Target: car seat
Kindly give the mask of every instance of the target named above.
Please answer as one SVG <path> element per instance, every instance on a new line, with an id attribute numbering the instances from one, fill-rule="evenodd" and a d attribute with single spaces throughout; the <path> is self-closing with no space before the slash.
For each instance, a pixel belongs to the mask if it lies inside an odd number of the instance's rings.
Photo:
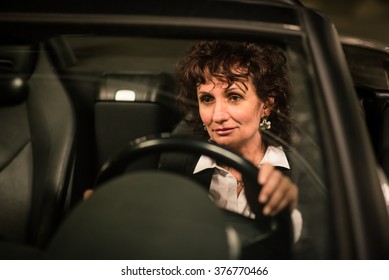
<path id="1" fill-rule="evenodd" d="M 0 195 L 0 234 L 6 240 L 20 244 L 44 247 L 55 230 L 66 210 L 67 200 L 71 192 L 71 178 L 74 159 L 75 120 L 72 106 L 64 89 L 53 71 L 45 52 L 42 46 L 18 45 L 2 45 L 0 49 Z"/>
<path id="2" fill-rule="evenodd" d="M 120 151 L 131 141 L 140 137 L 158 134 L 171 131 L 181 118 L 175 99 L 173 78 L 168 74 L 164 73 L 154 74 L 137 74 L 112 73 L 102 75 L 100 91 L 95 104 L 95 123 L 97 154 L 99 165 L 100 166 L 108 159 Z M 158 157 L 151 158 L 151 157 L 136 163 L 137 168 L 143 168 L 146 166 L 157 167 L 158 163 Z"/>

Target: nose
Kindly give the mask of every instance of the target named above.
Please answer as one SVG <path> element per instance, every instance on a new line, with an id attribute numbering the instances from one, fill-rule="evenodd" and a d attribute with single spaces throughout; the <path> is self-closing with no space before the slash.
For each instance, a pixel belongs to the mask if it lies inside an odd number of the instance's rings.
<path id="1" fill-rule="evenodd" d="M 222 101 L 216 101 L 215 104 L 212 118 L 213 122 L 218 123 L 222 123 L 228 120 L 228 116 L 229 117 L 227 104 L 226 104 Z"/>

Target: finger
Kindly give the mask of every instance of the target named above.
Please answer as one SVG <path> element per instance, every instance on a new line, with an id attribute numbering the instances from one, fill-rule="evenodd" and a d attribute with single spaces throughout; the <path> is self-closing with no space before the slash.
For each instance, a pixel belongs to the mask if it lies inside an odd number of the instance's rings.
<path id="1" fill-rule="evenodd" d="M 290 204 L 290 197 L 287 195 L 280 193 L 282 192 L 277 191 L 271 198 L 267 204 L 265 206 L 263 210 L 263 214 L 273 216 L 277 214 L 282 210 L 289 204 Z"/>
<path id="2" fill-rule="evenodd" d="M 289 205 L 291 209 L 297 206 L 297 202 L 298 190 L 295 184 L 292 183 L 288 177 L 283 177 L 282 182 L 272 195 L 269 200 L 264 207 L 263 212 L 266 215 L 275 215 L 283 209 Z"/>
<path id="3" fill-rule="evenodd" d="M 286 206 L 289 198 L 287 193 L 288 191 L 288 187 L 282 182 L 280 182 L 278 186 L 274 188 L 273 192 L 270 194 L 269 198 L 264 207 L 263 212 L 266 215 L 273 214 L 274 212 L 279 210 Z"/>
<path id="4" fill-rule="evenodd" d="M 265 164 L 261 166 L 260 171 L 258 175 L 258 180 L 259 184 L 264 185 L 270 175 L 273 171 L 274 170 L 274 166 L 267 164 Z"/>
<path id="5" fill-rule="evenodd" d="M 93 190 L 92 189 L 88 189 L 84 191 L 83 195 L 83 199 L 85 200 L 91 197 L 93 193 Z"/>
<path id="6" fill-rule="evenodd" d="M 283 176 L 281 172 L 273 168 L 266 168 L 265 171 L 266 172 L 264 176 L 265 180 L 262 184 L 262 188 L 260 193 L 259 196 L 259 202 L 264 203 L 266 203 L 272 195 L 273 193 L 278 187 L 281 181 Z M 259 173 L 262 173 L 262 169 L 261 167 L 261 172 Z M 258 179 L 262 179 L 264 178 L 260 178 Z"/>
<path id="7" fill-rule="evenodd" d="M 270 208 L 272 207 L 266 206 L 263 210 L 263 215 L 268 216 L 274 216 L 278 214 L 281 210 L 285 209 L 286 206 L 287 208 L 288 202 L 289 204 L 288 200 L 284 199 L 274 208 Z"/>

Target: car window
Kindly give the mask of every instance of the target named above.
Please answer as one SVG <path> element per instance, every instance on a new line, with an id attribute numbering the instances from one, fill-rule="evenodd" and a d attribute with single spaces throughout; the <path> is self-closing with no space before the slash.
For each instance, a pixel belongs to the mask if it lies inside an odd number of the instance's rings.
<path id="1" fill-rule="evenodd" d="M 361 112 L 368 129 L 371 141 L 374 148 L 378 163 L 383 169 L 388 177 L 389 173 L 388 144 L 389 143 L 388 134 L 389 90 L 389 55 L 388 48 L 377 43 L 365 41 L 355 38 L 343 37 L 343 48 L 352 77 L 357 95 L 360 102 Z"/>
<path id="2" fill-rule="evenodd" d="M 186 39 L 161 36 L 157 38 L 149 37 L 77 35 L 65 35 L 42 41 L 39 48 L 40 58 L 45 57 L 50 65 L 47 70 L 58 74 L 59 81 L 74 106 L 77 131 L 76 161 L 70 207 L 81 203 L 84 190 L 94 184 L 99 171 L 103 164 L 122 150 L 129 142 L 142 137 L 168 132 L 174 134 L 187 116 L 178 109 L 175 75 L 176 64 L 186 51 L 199 37 L 191 37 Z M 292 257 L 298 259 L 321 259 L 330 258 L 333 248 L 330 239 L 332 228 L 328 217 L 330 209 L 328 204 L 329 180 L 325 167 L 327 154 L 322 143 L 322 130 L 318 115 L 322 105 L 318 85 L 311 58 L 302 38 L 298 36 L 284 37 L 271 36 L 261 39 L 248 37 L 247 41 L 257 44 L 270 44 L 281 49 L 285 55 L 291 92 L 291 114 L 288 120 L 291 126 L 290 142 L 265 131 L 266 137 L 284 149 L 291 168 L 291 177 L 299 189 L 299 203 L 298 208 L 302 215 L 302 231 L 298 241 L 293 245 Z M 148 158 L 143 158 L 136 163 L 135 169 L 157 168 L 159 158 L 152 156 Z M 42 78 L 49 74 L 44 71 L 36 74 Z M 44 85 L 44 79 L 39 81 Z"/>
<path id="3" fill-rule="evenodd" d="M 176 63 L 186 50 L 195 40 L 131 37 L 68 36 L 53 38 L 48 43 L 54 58 L 59 56 L 65 49 L 72 60 L 55 65 L 63 75 L 63 83 L 70 89 L 69 93 L 77 104 L 89 100 L 90 113 L 87 117 L 87 126 L 93 125 L 94 129 L 85 129 L 84 134 L 91 143 L 95 143 L 98 163 L 93 167 L 97 170 L 104 161 L 117 152 L 131 140 L 141 136 L 161 132 L 172 132 L 183 116 L 171 109 L 175 103 L 174 71 Z M 294 247 L 295 258 L 327 258 L 330 250 L 329 241 L 330 224 L 327 219 L 327 182 L 324 167 L 323 151 L 316 112 L 317 104 L 315 82 L 309 57 L 304 51 L 303 43 L 298 40 L 288 41 L 271 40 L 285 50 L 293 95 L 291 110 L 292 138 L 291 143 L 279 142 L 287 149 L 293 171 L 291 176 L 299 184 L 300 192 L 299 206 L 302 213 L 304 224 L 301 238 Z M 134 80 L 135 76 L 143 76 L 146 86 L 152 86 L 144 76 L 154 77 L 162 74 L 166 76 L 167 90 L 161 90 L 158 94 L 164 97 L 170 105 L 159 103 L 162 111 L 147 119 L 136 121 L 132 115 L 137 106 L 143 106 L 142 102 L 151 103 L 158 100 L 139 100 L 137 96 L 131 100 L 115 100 L 114 96 L 120 90 L 125 95 L 138 86 L 134 83 L 142 83 L 142 79 Z M 164 124 L 155 125 L 156 119 L 160 114 L 164 116 Z M 85 113 L 85 109 L 80 107 L 80 112 Z"/>

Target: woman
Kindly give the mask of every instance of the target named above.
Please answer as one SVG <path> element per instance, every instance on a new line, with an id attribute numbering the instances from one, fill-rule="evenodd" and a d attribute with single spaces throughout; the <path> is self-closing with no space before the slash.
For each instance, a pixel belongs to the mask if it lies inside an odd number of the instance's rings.
<path id="1" fill-rule="evenodd" d="M 274 46 L 224 41 L 199 41 L 194 44 L 178 64 L 176 71 L 178 87 L 178 99 L 183 110 L 187 115 L 187 121 L 198 135 L 236 152 L 260 168 L 258 182 L 263 186 L 257 201 L 263 205 L 263 215 L 275 215 L 287 207 L 292 210 L 297 208 L 298 189 L 288 176 L 289 164 L 282 147 L 266 136 L 264 132 L 274 139 L 290 142 L 290 109 L 289 105 L 290 93 L 288 82 L 285 57 L 281 49 Z M 186 159 L 172 167 L 168 157 L 163 158 L 161 167 L 169 169 L 179 166 L 186 173 L 193 174 L 201 183 L 209 188 L 209 193 L 218 206 L 250 217 L 254 217 L 247 203 L 244 193 L 244 184 L 240 173 L 235 169 L 220 164 L 205 156 L 191 160 Z M 301 216 L 298 211 L 292 211 L 292 216 L 296 241 L 301 231 Z M 209 174 L 204 176 L 204 171 Z"/>

